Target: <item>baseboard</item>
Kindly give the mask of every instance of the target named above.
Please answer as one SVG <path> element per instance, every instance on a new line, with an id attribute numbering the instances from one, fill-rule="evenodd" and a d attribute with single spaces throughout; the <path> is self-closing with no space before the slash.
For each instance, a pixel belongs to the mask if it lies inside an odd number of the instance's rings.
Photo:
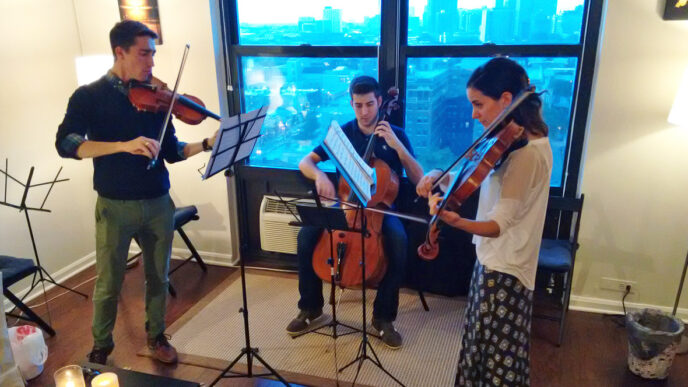
<path id="1" fill-rule="evenodd" d="M 586 297 L 571 295 L 569 309 L 573 310 L 596 313 L 603 314 L 623 314 L 623 307 L 621 301 L 589 297 Z M 640 303 L 626 302 L 625 305 L 627 311 L 632 310 L 636 310 L 648 308 L 654 309 L 658 309 L 666 313 L 671 314 L 673 310 L 673 306 L 660 306 Z M 677 316 L 685 322 L 688 323 L 688 309 L 684 308 L 677 308 Z"/>
<path id="2" fill-rule="evenodd" d="M 62 284 L 63 282 L 94 265 L 96 253 L 94 251 L 56 272 L 50 274 L 56 282 Z M 199 251 L 199 254 L 207 264 L 222 266 L 232 266 L 236 263 L 231 254 L 227 254 Z M 30 286 L 27 287 L 15 293 L 21 300 L 23 297 L 26 304 L 42 294 L 42 286 L 35 287 L 32 293 L 27 296 Z M 184 259 L 190 254 L 188 250 L 181 248 L 173 248 L 171 258 L 179 260 Z M 14 306 L 10 301 L 5 299 L 4 303 L 5 311 L 10 309 Z M 56 287 L 52 283 L 46 282 L 46 291 Z M 139 252 L 137 249 L 130 249 L 129 254 L 133 255 Z"/>
<path id="3" fill-rule="evenodd" d="M 95 264 L 95 250 L 69 265 L 53 273 L 49 273 L 56 282 L 61 284 L 65 281 L 90 267 Z M 20 299 L 24 298 L 25 303 L 29 302 L 42 294 L 43 288 L 39 285 L 34 288 L 32 293 L 27 295 L 31 286 L 29 286 L 14 294 Z M 5 299 L 3 304 L 6 311 L 11 309 L 13 305 L 9 300 Z M 45 290 L 47 291 L 57 286 L 49 282 L 45 282 Z"/>
<path id="4" fill-rule="evenodd" d="M 219 253 L 203 251 L 197 251 L 205 263 L 214 265 L 223 266 L 234 266 L 238 261 L 230 254 Z M 191 254 L 188 250 L 184 248 L 173 248 L 171 259 L 185 259 Z"/>

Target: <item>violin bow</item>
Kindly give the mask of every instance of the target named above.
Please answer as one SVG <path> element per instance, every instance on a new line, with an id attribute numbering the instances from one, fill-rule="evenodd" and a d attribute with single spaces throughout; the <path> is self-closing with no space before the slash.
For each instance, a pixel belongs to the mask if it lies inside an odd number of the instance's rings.
<path id="1" fill-rule="evenodd" d="M 503 110 L 477 139 L 444 171 L 433 182 L 431 190 L 437 187 L 445 176 L 453 169 L 457 166 L 457 164 L 473 151 L 482 140 L 491 135 L 498 126 L 527 98 L 531 95 L 535 93 L 535 86 L 531 86 L 517 95 L 517 97 Z"/>
<path id="2" fill-rule="evenodd" d="M 179 71 L 176 80 L 174 87 L 172 96 L 166 116 L 160 131 L 160 135 L 158 139 L 160 146 L 160 151 L 162 148 L 162 144 L 166 131 L 167 126 L 170 120 L 174 104 L 177 98 L 178 94 L 178 88 L 187 57 L 190 46 L 188 42 L 185 47 Z M 158 161 L 158 157 L 160 152 L 158 152 L 154 158 L 150 161 L 147 167 L 148 171 L 156 166 Z"/>

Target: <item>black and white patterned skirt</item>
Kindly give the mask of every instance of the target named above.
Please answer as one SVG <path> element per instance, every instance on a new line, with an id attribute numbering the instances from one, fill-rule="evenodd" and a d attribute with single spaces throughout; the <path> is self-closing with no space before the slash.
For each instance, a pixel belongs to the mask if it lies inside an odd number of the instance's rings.
<path id="1" fill-rule="evenodd" d="M 526 386 L 530 385 L 529 370 L 529 351 L 533 292 L 529 290 L 514 276 L 485 268 L 476 260 L 469 292 L 469 303 L 464 322 L 464 331 L 459 363 L 458 385 L 471 387 L 484 386 Z"/>

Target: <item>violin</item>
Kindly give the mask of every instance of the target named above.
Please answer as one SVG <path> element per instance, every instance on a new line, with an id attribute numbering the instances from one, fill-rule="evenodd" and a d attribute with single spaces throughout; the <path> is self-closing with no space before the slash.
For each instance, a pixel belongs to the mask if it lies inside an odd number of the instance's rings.
<path id="1" fill-rule="evenodd" d="M 152 112 L 153 113 L 166 112 L 169 108 L 174 92 L 167 87 L 167 84 L 157 78 L 153 77 L 149 83 L 133 80 L 129 82 L 129 88 L 128 97 L 131 103 L 140 111 Z M 190 125 L 196 125 L 203 121 L 207 116 L 213 118 L 219 121 L 220 117 L 216 114 L 206 109 L 204 103 L 197 97 L 187 94 L 178 94 L 173 104 L 172 113 L 176 118 Z"/>
<path id="2" fill-rule="evenodd" d="M 209 116 L 219 121 L 219 116 L 207 110 L 201 100 L 195 97 L 188 95 L 182 95 L 178 94 L 178 87 L 190 47 L 189 43 L 186 43 L 180 67 L 175 84 L 174 88 L 171 92 L 166 84 L 155 77 L 151 77 L 151 83 L 130 82 L 128 96 L 130 101 L 139 110 L 155 113 L 165 111 L 167 112 L 161 127 L 158 142 L 162 144 L 172 113 L 182 121 L 189 124 L 195 125 L 199 123 Z M 158 164 L 159 152 L 150 161 L 147 167 L 148 170 L 155 168 Z"/>
<path id="3" fill-rule="evenodd" d="M 448 171 L 459 165 L 459 169 L 444 195 L 437 212 L 430 220 L 425 242 L 419 246 L 417 250 L 419 257 L 426 260 L 434 260 L 440 251 L 438 242 L 439 232 L 438 224 L 440 212 L 446 208 L 455 212 L 482 183 L 492 170 L 498 167 L 508 153 L 518 147 L 524 146 L 522 139 L 524 129 L 514 123 L 511 114 L 519 105 L 536 91 L 531 87 L 518 95 L 512 102 L 490 125 L 483 133 L 454 163 L 433 182 L 433 187 L 436 187 Z"/>
<path id="4" fill-rule="evenodd" d="M 331 273 L 334 272 L 335 283 L 343 288 L 362 285 L 364 275 L 367 286 L 375 286 L 381 281 L 387 269 L 387 265 L 381 233 L 384 213 L 375 210 L 391 207 L 398 193 L 400 179 L 384 160 L 373 157 L 377 135 L 371 134 L 362 159 L 376 170 L 376 190 L 364 209 L 365 215 L 358 210 L 348 209 L 346 213 L 348 227 L 359 232 L 337 230 L 332 233 L 332 245 L 328 231 L 324 230 L 315 248 L 312 260 L 314 271 L 324 281 L 331 281 Z M 394 87 L 389 89 L 387 99 L 382 103 L 378 112 L 379 121 L 387 120 L 392 111 L 399 108 L 399 90 Z M 341 176 L 338 186 L 338 195 L 343 204 L 355 202 L 355 196 L 345 179 Z M 360 230 L 367 230 L 364 239 L 364 246 L 362 246 Z M 361 262 L 362 252 L 365 252 L 365 273 Z M 336 250 L 336 255 L 331 253 Z"/>

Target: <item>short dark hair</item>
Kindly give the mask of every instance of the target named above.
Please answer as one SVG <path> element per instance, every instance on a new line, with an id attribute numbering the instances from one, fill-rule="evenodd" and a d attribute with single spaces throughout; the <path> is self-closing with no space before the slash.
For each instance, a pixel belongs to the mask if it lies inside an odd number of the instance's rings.
<path id="1" fill-rule="evenodd" d="M 143 36 L 147 36 L 153 39 L 157 39 L 158 35 L 144 24 L 140 22 L 132 20 L 124 20 L 115 24 L 111 30 L 109 35 L 112 52 L 115 56 L 115 48 L 119 46 L 126 50 L 134 44 L 137 37 Z"/>
<path id="2" fill-rule="evenodd" d="M 474 70 L 467 83 L 466 87 L 478 90 L 487 96 L 495 100 L 499 99 L 504 92 L 510 92 L 514 98 L 530 86 L 529 78 L 524 68 L 513 60 L 506 57 L 495 57 Z M 529 96 L 512 114 L 515 121 L 527 130 L 544 136 L 548 136 L 548 128 L 542 116 L 542 102 L 538 93 L 534 93 Z"/>
<path id="3" fill-rule="evenodd" d="M 379 84 L 375 78 L 368 76 L 358 76 L 351 81 L 349 89 L 350 96 L 352 99 L 354 94 L 363 95 L 371 92 L 375 92 L 375 97 L 380 97 L 382 94 L 381 88 Z"/>

